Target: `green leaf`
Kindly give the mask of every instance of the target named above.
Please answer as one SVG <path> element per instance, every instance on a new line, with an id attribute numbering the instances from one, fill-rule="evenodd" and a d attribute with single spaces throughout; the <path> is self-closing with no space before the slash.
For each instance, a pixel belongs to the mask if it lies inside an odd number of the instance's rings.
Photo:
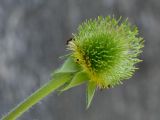
<path id="1" fill-rule="evenodd" d="M 62 72 L 76 72 L 80 70 L 82 68 L 78 65 L 80 64 L 77 64 L 71 56 L 67 58 L 63 64 L 61 68 L 54 72 L 57 72 L 55 73 Z"/>
<path id="2" fill-rule="evenodd" d="M 58 89 L 60 89 L 64 88 L 64 86 L 68 85 L 71 81 L 72 80 L 75 73 L 71 72 L 55 72 L 57 73 L 53 73 L 52 78 L 56 83 L 56 81 L 59 82 L 58 84 L 62 84 L 58 87 L 57 93 L 58 91 L 59 96 L 62 92 Z M 59 83 L 62 82 L 63 84 Z"/>
<path id="3" fill-rule="evenodd" d="M 89 80 L 88 74 L 86 72 L 82 71 L 81 71 L 77 73 L 76 74 L 73 78 L 71 82 L 65 87 L 60 91 L 65 91 L 71 88 L 82 84 Z"/>
<path id="4" fill-rule="evenodd" d="M 51 81 L 53 84 L 51 85 L 56 86 L 57 86 L 57 88 L 61 86 L 72 79 L 74 75 L 74 73 L 70 72 L 61 72 L 57 73 L 54 73 L 51 79 Z"/>
<path id="5" fill-rule="evenodd" d="M 94 95 L 96 88 L 96 84 L 93 82 L 89 82 L 87 88 L 87 96 L 86 97 L 87 101 L 86 99 L 87 105 L 87 109 L 88 109 L 90 105 Z"/>
<path id="6" fill-rule="evenodd" d="M 67 77 L 71 78 L 71 75 L 73 78 L 74 73 L 72 72 L 57 72 L 53 73 L 51 80 L 52 79 L 61 79 Z"/>

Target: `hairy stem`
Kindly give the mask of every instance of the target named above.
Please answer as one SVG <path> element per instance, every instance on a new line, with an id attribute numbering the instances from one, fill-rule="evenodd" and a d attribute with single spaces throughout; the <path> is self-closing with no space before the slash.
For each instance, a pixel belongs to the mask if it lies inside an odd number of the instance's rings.
<path id="1" fill-rule="evenodd" d="M 64 74 L 60 74 L 54 77 L 55 78 L 51 80 L 43 86 L 36 91 L 30 96 L 17 106 L 12 110 L 5 116 L 1 119 L 4 120 L 14 120 L 20 116 L 35 104 L 39 102 L 42 99 L 47 96 L 47 95 L 55 90 L 64 84 L 67 80 L 71 79 L 71 74 L 67 73 L 67 74 L 62 73 Z"/>

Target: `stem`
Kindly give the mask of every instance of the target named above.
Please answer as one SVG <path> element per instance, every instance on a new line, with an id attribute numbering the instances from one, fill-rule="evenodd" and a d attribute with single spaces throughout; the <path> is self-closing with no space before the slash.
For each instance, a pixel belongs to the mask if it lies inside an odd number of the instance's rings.
<path id="1" fill-rule="evenodd" d="M 39 101 L 45 97 L 50 93 L 57 89 L 59 87 L 63 85 L 67 80 L 71 79 L 71 74 L 67 73 L 66 74 L 62 73 L 64 74 L 60 74 L 56 76 L 55 77 L 55 78 L 51 80 L 36 91 L 35 92 L 16 107 L 5 116 L 1 119 L 4 120 L 14 120 L 20 116 L 26 111 L 30 108 L 35 104 L 39 102 Z"/>

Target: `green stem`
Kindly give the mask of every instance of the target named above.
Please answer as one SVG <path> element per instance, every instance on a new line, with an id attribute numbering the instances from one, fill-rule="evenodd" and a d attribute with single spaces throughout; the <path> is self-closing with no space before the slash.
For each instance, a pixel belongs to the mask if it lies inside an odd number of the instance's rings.
<path id="1" fill-rule="evenodd" d="M 67 80 L 71 79 L 71 74 L 67 73 L 66 74 L 62 73 L 64 74 L 59 74 L 56 76 L 53 77 L 55 78 L 51 80 L 43 86 L 36 91 L 30 96 L 21 103 L 5 116 L 1 119 L 4 120 L 14 120 L 20 116 L 26 111 L 30 108 L 35 104 L 39 102 L 42 99 L 47 96 L 47 95 L 55 90 L 64 84 Z"/>

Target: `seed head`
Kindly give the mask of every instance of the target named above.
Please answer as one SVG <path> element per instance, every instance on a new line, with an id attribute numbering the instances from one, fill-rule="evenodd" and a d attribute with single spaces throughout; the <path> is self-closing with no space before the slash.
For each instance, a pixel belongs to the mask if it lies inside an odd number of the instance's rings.
<path id="1" fill-rule="evenodd" d="M 73 39 L 68 44 L 68 49 L 71 50 L 71 54 L 76 62 L 77 62 L 88 75 L 91 81 L 95 83 L 97 87 L 101 88 L 107 88 L 111 86 L 112 87 L 119 84 L 123 80 L 130 78 L 133 74 L 137 68 L 136 68 L 135 64 L 141 61 L 141 60 L 136 57 L 142 52 L 141 49 L 143 46 L 143 39 L 140 37 L 138 37 L 138 31 L 137 27 L 131 25 L 128 21 L 129 20 L 125 20 L 123 21 L 120 17 L 117 21 L 115 18 L 107 17 L 105 18 L 101 17 L 97 17 L 99 18 L 93 20 L 91 19 L 87 21 L 86 21 L 79 26 L 77 34 L 73 34 Z"/>

